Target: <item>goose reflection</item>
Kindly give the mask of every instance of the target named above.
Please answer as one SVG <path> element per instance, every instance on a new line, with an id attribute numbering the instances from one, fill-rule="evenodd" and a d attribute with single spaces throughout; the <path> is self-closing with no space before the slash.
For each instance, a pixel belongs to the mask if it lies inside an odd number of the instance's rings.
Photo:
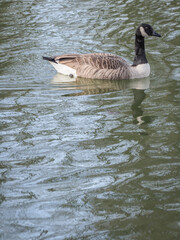
<path id="1" fill-rule="evenodd" d="M 91 95 L 116 91 L 127 89 L 135 89 L 144 90 L 149 88 L 150 86 L 150 78 L 138 79 L 117 80 L 104 80 L 90 79 L 78 78 L 76 79 L 68 77 L 70 76 L 65 76 L 60 74 L 56 74 L 52 80 L 51 82 L 55 89 L 64 90 L 81 90 L 68 94 L 64 95 L 67 96 L 72 96 Z"/>
<path id="2" fill-rule="evenodd" d="M 71 93 L 63 95 L 64 96 L 75 96 L 90 95 L 106 93 L 110 92 L 123 90 L 128 89 L 132 89 L 134 97 L 134 100 L 131 106 L 132 111 L 134 119 L 134 123 L 140 125 L 142 124 L 151 122 L 151 117 L 143 116 L 143 111 L 141 105 L 146 96 L 145 90 L 149 88 L 150 86 L 150 78 L 139 79 L 117 80 L 105 80 L 87 79 L 79 78 L 75 79 L 68 76 L 60 75 L 62 74 L 57 74 L 52 80 L 51 82 L 55 89 L 62 90 L 76 90 L 76 92 Z"/>

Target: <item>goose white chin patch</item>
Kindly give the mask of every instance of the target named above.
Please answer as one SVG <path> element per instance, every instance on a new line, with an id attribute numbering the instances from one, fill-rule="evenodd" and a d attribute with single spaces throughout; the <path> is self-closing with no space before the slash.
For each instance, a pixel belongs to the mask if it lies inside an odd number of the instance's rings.
<path id="1" fill-rule="evenodd" d="M 141 25 L 140 29 L 141 35 L 144 37 L 148 37 L 148 35 L 145 31 L 143 27 Z"/>

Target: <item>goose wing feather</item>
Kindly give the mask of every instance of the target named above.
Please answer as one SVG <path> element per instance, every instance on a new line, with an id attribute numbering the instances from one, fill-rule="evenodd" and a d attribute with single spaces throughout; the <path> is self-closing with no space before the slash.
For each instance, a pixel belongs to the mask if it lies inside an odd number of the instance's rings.
<path id="1" fill-rule="evenodd" d="M 77 76 L 86 78 L 105 79 L 115 79 L 130 78 L 129 64 L 123 59 L 119 56 L 111 54 L 99 53 L 94 53 L 90 54 L 74 54 L 62 55 L 54 57 L 55 62 L 58 63 L 63 64 L 72 68 L 76 70 L 77 72 Z"/>

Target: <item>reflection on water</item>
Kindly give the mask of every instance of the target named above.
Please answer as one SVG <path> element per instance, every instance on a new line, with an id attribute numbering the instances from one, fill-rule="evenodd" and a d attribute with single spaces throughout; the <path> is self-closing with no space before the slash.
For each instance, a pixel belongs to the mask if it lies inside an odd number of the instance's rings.
<path id="1" fill-rule="evenodd" d="M 148 117 L 148 116 L 143 117 L 143 111 L 141 107 L 141 103 L 145 98 L 146 97 L 145 90 L 149 88 L 150 86 L 150 78 L 138 79 L 116 80 L 106 80 L 86 79 L 80 78 L 72 80 L 69 76 L 65 76 L 60 74 L 56 74 L 52 80 L 51 83 L 55 86 L 54 90 L 65 90 L 63 89 L 72 90 L 80 90 L 80 91 L 73 93 L 65 94 L 62 96 L 75 96 L 90 95 L 106 93 L 110 92 L 123 90 L 128 89 L 132 89 L 134 97 L 134 101 L 131 107 L 132 111 L 133 111 L 134 123 L 136 123 L 139 125 L 145 123 L 149 123 L 152 121 L 152 117 Z"/>
<path id="2" fill-rule="evenodd" d="M 179 240 L 179 214 L 180 210 L 179 199 L 179 110 L 179 21 L 179 1 L 136 1 L 98 0 L 58 1 L 15 1 L 1 0 L 0 5 L 0 56 L 0 204 L 0 239 L 5 240 L 23 239 L 40 240 L 102 240 L 106 239 L 139 240 L 151 239 L 156 240 Z M 120 55 L 128 60 L 132 60 L 134 55 L 134 31 L 141 22 L 149 22 L 163 36 L 159 42 L 151 38 L 146 39 L 147 57 L 151 66 L 151 78 L 131 80 L 113 81 L 79 79 L 75 80 L 56 74 L 50 65 L 42 60 L 42 55 L 52 55 L 70 53 L 107 52 Z"/>
<path id="3" fill-rule="evenodd" d="M 153 116 L 143 116 L 143 111 L 141 105 L 141 104 L 145 98 L 146 97 L 145 90 L 134 89 L 133 92 L 134 97 L 134 101 L 131 107 L 133 114 L 134 119 L 134 123 L 138 124 L 139 125 L 143 124 L 144 123 L 152 123 L 152 122 L 154 118 Z"/>
<path id="4" fill-rule="evenodd" d="M 65 76 L 60 74 L 56 74 L 54 78 L 52 79 L 51 83 L 55 86 L 60 90 L 63 89 L 81 90 L 83 91 L 73 94 L 74 96 L 87 95 L 97 94 L 109 92 L 118 91 L 126 89 L 148 89 L 150 86 L 150 78 L 138 79 L 117 80 L 106 80 L 86 79 L 80 78 L 72 80 L 69 76 Z"/>
<path id="5" fill-rule="evenodd" d="M 143 117 L 143 111 L 141 107 L 141 104 L 143 100 L 144 100 L 146 95 L 144 91 L 145 90 L 140 90 L 134 89 L 136 90 L 133 90 L 134 97 L 134 101 L 131 107 L 131 108 L 133 112 L 133 116 L 135 119 L 135 123 L 137 122 L 139 125 L 145 122 Z"/>

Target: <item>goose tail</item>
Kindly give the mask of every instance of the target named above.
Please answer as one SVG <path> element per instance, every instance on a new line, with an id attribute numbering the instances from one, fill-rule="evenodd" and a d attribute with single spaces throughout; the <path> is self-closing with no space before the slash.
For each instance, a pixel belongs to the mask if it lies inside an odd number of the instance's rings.
<path id="1" fill-rule="evenodd" d="M 51 57 L 42 56 L 43 60 L 48 60 L 46 61 L 57 63 L 55 60 L 55 58 Z"/>

